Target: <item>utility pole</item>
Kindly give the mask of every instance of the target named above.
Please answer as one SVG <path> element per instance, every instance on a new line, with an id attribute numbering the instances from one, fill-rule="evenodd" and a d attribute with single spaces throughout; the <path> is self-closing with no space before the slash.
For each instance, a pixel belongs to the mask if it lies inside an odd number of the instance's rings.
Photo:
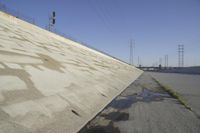
<path id="1" fill-rule="evenodd" d="M 178 67 L 184 67 L 184 45 L 182 44 L 180 45 L 178 45 Z"/>
<path id="2" fill-rule="evenodd" d="M 54 10 L 51 15 L 49 17 L 49 21 L 48 30 L 51 31 L 52 31 L 53 27 L 54 27 L 56 18 L 56 14 Z"/>

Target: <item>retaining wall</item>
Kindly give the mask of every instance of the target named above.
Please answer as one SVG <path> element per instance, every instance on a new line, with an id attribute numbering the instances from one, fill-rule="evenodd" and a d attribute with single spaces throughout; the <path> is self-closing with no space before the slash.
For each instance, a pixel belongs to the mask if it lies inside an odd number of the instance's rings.
<path id="1" fill-rule="evenodd" d="M 23 21 L 0 11 L 0 133 L 12 133 L 35 132 L 70 133 L 77 132 L 81 128 L 108 104 L 112 99 L 118 95 L 131 83 L 141 75 L 142 71 L 125 63 L 99 52 L 84 46 L 78 43 L 55 34 Z"/>

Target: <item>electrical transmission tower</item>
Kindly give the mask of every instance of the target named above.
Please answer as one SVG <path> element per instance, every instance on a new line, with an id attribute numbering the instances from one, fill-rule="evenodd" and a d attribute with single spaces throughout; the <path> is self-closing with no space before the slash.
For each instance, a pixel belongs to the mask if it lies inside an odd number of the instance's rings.
<path id="1" fill-rule="evenodd" d="M 134 45 L 132 39 L 130 42 L 130 59 L 129 57 L 130 61 L 130 65 L 133 65 L 133 49 Z"/>
<path id="2" fill-rule="evenodd" d="M 178 45 L 178 67 L 184 67 L 184 45 Z"/>
<path id="3" fill-rule="evenodd" d="M 162 58 L 159 58 L 159 65 L 163 66 L 162 65 Z"/>
<path id="4" fill-rule="evenodd" d="M 165 55 L 165 67 L 168 67 L 168 55 Z"/>

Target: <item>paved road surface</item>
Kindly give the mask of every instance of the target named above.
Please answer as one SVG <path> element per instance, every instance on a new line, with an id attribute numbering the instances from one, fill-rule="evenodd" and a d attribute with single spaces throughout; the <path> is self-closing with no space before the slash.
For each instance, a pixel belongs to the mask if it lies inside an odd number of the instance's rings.
<path id="1" fill-rule="evenodd" d="M 200 120 L 193 112 L 186 108 L 176 99 L 171 96 L 166 92 L 163 89 L 160 85 L 156 83 L 148 73 L 144 73 L 140 78 L 131 85 L 106 108 L 94 119 L 83 128 L 79 133 L 200 133 Z"/>

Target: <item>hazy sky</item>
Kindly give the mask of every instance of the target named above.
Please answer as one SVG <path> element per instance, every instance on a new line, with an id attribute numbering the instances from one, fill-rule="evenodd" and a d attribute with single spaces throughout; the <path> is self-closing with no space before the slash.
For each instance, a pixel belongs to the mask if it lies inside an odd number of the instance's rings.
<path id="1" fill-rule="evenodd" d="M 184 44 L 185 48 L 185 65 L 200 65 L 200 0 L 0 0 L 3 3 L 10 8 L 18 11 L 28 16 L 35 18 L 37 23 L 44 28 L 48 23 L 48 16 L 52 11 L 56 11 L 56 28 L 60 31 L 69 35 L 96 48 L 106 52 L 116 57 L 128 62 L 129 60 L 129 47 L 130 39 L 135 39 L 134 62 L 137 66 L 137 60 L 139 55 L 142 65 L 151 65 L 159 61 L 159 58 L 162 58 L 162 62 L 164 62 L 164 55 L 168 53 L 169 59 L 169 65 L 177 66 L 178 59 L 177 50 L 177 44 Z"/>

